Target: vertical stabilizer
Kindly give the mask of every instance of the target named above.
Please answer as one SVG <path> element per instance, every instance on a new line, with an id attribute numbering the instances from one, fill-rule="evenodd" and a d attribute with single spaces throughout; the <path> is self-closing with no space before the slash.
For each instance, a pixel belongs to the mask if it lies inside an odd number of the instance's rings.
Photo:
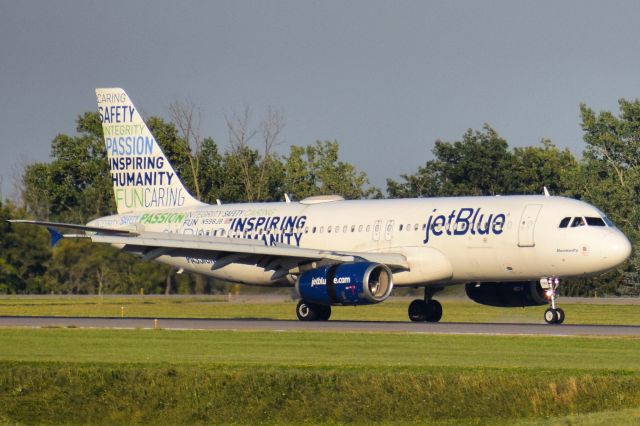
<path id="1" fill-rule="evenodd" d="M 122 88 L 97 88 L 96 92 L 98 107 L 100 113 L 118 213 L 123 213 L 181 207 L 192 207 L 204 205 L 190 195 L 162 151 L 128 96 Z"/>

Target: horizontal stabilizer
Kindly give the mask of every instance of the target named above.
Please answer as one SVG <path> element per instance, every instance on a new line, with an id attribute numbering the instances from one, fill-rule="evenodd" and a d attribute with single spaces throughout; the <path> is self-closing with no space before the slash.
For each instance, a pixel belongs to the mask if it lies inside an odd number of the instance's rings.
<path id="1" fill-rule="evenodd" d="M 51 246 L 54 247 L 64 236 L 59 232 L 53 228 L 49 227 L 47 227 L 47 229 L 50 235 L 51 239 Z"/>
<path id="2" fill-rule="evenodd" d="M 89 232 L 93 232 L 110 235 L 138 235 L 138 233 L 130 230 L 106 228 L 76 224 L 42 221 L 17 219 L 7 220 L 11 223 L 18 223 L 45 226 L 48 228 L 56 228 L 80 230 Z"/>

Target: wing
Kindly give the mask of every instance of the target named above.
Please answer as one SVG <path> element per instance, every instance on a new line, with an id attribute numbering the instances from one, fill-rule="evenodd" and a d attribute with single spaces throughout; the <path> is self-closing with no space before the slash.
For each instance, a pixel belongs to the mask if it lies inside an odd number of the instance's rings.
<path id="1" fill-rule="evenodd" d="M 302 267 L 315 263 L 340 263 L 362 261 L 385 264 L 394 271 L 409 270 L 406 256 L 396 253 L 382 253 L 337 251 L 322 249 L 304 248 L 283 244 L 268 246 L 260 240 L 204 236 L 196 236 L 142 231 L 134 229 L 113 229 L 63 223 L 27 220 L 10 220 L 14 223 L 22 223 L 86 231 L 86 235 L 71 234 L 64 236 L 90 238 L 93 242 L 120 245 L 124 251 L 140 255 L 143 260 L 152 260 L 162 256 L 188 256 L 206 258 L 215 261 L 211 270 L 216 270 L 233 263 L 240 263 L 256 265 L 268 271 L 273 271 L 272 280 L 277 280 L 287 275 L 300 273 Z"/>

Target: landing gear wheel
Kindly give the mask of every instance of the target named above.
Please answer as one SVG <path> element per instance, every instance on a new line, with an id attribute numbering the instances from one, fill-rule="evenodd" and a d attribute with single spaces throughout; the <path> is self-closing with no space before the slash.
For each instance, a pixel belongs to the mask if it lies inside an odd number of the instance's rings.
<path id="1" fill-rule="evenodd" d="M 297 305 L 296 309 L 296 313 L 297 317 L 300 321 L 314 321 L 318 319 L 319 313 L 317 307 L 317 305 L 309 303 L 303 300 L 300 300 Z"/>
<path id="2" fill-rule="evenodd" d="M 558 318 L 557 320 L 557 324 L 561 324 L 564 322 L 565 316 L 563 309 L 557 307 L 556 312 Z"/>
<path id="3" fill-rule="evenodd" d="M 317 308 L 319 308 L 318 317 L 317 319 L 321 321 L 328 321 L 331 315 L 331 307 L 329 306 L 321 305 L 317 305 Z"/>
<path id="4" fill-rule="evenodd" d="M 297 305 L 296 310 L 296 314 L 298 319 L 302 321 L 326 321 L 330 318 L 331 312 L 331 306 L 321 305 L 300 300 Z"/>
<path id="5" fill-rule="evenodd" d="M 427 317 L 427 303 L 423 300 L 417 299 L 412 301 L 408 309 L 408 313 L 409 319 L 413 322 L 425 322 Z"/>
<path id="6" fill-rule="evenodd" d="M 559 316 L 556 310 L 552 308 L 548 308 L 544 313 L 544 317 L 545 321 L 549 324 L 554 324 L 558 323 Z"/>
<path id="7" fill-rule="evenodd" d="M 416 299 L 409 304 L 408 313 L 409 319 L 414 322 L 438 322 L 442 317 L 443 310 L 441 304 L 436 300 L 431 300 L 427 301 Z"/>
<path id="8" fill-rule="evenodd" d="M 442 305 L 437 300 L 433 300 L 433 299 L 426 302 L 427 313 L 426 318 L 426 322 L 439 322 L 442 317 L 443 312 Z"/>

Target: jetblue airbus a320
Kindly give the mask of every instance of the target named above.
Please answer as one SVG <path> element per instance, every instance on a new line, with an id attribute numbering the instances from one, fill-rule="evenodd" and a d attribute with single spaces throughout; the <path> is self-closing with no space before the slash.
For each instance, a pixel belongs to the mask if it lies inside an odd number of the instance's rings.
<path id="1" fill-rule="evenodd" d="M 432 296 L 446 286 L 464 284 L 468 296 L 476 302 L 492 306 L 513 307 L 551 304 L 544 314 L 546 323 L 562 323 L 566 315 L 556 304 L 558 286 L 563 278 L 592 276 L 615 268 L 629 257 L 632 247 L 624 234 L 597 208 L 584 202 L 553 196 L 505 196 L 346 201 L 340 196 L 314 196 L 295 202 L 207 205 L 193 198 L 187 191 L 126 93 L 120 88 L 96 89 L 118 214 L 97 219 L 85 225 L 22 220 L 14 221 L 48 226 L 55 240 L 63 236 L 51 228 L 82 230 L 84 234 L 69 234 L 65 236 L 90 238 L 93 242 L 110 244 L 149 261 L 153 260 L 181 269 L 233 282 L 265 286 L 294 286 L 300 298 L 296 311 L 299 320 L 329 320 L 332 306 L 376 304 L 387 299 L 395 286 L 424 287 L 424 297 L 409 304 L 408 314 L 411 321 L 438 322 L 442 315 L 442 305 Z"/>

